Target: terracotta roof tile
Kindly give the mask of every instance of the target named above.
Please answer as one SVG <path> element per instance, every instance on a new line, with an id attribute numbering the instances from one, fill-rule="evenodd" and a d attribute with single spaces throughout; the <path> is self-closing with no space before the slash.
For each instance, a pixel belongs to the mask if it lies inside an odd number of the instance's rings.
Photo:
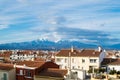
<path id="1" fill-rule="evenodd" d="M 67 74 L 67 70 L 63 69 L 53 68 L 50 68 L 46 69 L 40 72 L 39 74 L 40 76 L 44 76 L 57 77 L 63 77 Z"/>
<path id="2" fill-rule="evenodd" d="M 104 59 L 101 64 L 102 65 L 120 65 L 120 59 L 107 58 L 104 58 Z"/>
<path id="3" fill-rule="evenodd" d="M 72 53 L 70 49 L 64 49 L 66 50 L 61 50 L 60 53 L 59 51 L 57 55 L 56 53 L 56 56 L 67 57 L 70 55 L 74 57 L 79 57 L 77 56 L 82 57 L 99 57 L 99 56 L 101 52 L 96 51 L 91 49 L 90 50 L 88 49 L 83 49 L 82 51 L 74 50 Z"/>
<path id="4" fill-rule="evenodd" d="M 13 65 L 11 64 L 0 63 L 0 70 L 9 70 L 14 69 Z"/>
<path id="5" fill-rule="evenodd" d="M 46 62 L 42 61 L 20 61 L 15 63 L 17 64 L 15 65 L 24 65 L 30 67 L 40 67 L 41 66 Z"/>

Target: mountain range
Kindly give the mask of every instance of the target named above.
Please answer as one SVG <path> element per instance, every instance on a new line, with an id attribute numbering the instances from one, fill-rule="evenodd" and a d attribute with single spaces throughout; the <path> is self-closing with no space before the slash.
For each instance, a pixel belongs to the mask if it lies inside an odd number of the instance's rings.
<path id="1" fill-rule="evenodd" d="M 0 49 L 5 49 L 9 50 L 7 49 L 11 50 L 15 49 L 26 50 L 24 49 L 31 50 L 59 50 L 63 48 L 70 48 L 72 46 L 75 48 L 79 49 L 88 48 L 96 48 L 100 45 L 91 44 L 87 43 L 89 44 L 78 42 L 80 41 L 70 41 L 66 40 L 62 41 L 63 40 L 56 42 L 55 42 L 47 40 L 32 40 L 34 41 L 22 42 L 16 43 L 12 43 L 0 44 Z M 119 50 L 120 48 L 120 44 L 114 44 L 116 45 L 112 45 L 106 46 L 108 45 L 102 45 L 103 48 L 108 49 L 115 49 Z"/>

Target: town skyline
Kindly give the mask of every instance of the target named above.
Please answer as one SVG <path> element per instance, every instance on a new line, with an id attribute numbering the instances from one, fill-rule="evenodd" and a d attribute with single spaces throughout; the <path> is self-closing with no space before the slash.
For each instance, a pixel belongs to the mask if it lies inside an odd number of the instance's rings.
<path id="1" fill-rule="evenodd" d="M 111 45 L 115 44 L 119 44 L 120 38 L 120 33 L 119 35 L 120 26 L 119 28 L 120 22 L 120 1 L 104 0 L 95 0 L 97 1 L 91 0 L 76 0 L 78 1 L 70 0 L 72 1 L 66 0 L 57 1 L 53 0 L 44 0 L 46 1 L 38 0 L 34 1 L 30 0 L 15 0 L 9 1 L 5 0 L 1 0 L 0 3 L 0 11 L 1 9 L 0 18 L 0 34 L 2 35 L 0 40 L 0 44 L 16 42 L 21 42 L 30 41 L 38 39 L 44 39 L 57 42 L 57 41 L 62 40 L 79 41 L 83 43 L 100 44 Z"/>

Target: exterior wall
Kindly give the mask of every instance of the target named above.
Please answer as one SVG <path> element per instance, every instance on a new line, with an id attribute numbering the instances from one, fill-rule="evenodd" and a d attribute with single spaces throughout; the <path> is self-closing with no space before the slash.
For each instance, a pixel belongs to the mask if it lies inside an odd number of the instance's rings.
<path id="1" fill-rule="evenodd" d="M 34 58 L 35 57 L 37 56 L 33 54 L 26 54 L 22 55 L 24 54 L 19 54 L 19 55 L 16 53 L 13 54 L 9 57 L 13 60 L 30 60 Z"/>
<path id="2" fill-rule="evenodd" d="M 60 68 L 63 69 L 70 69 L 68 68 L 72 69 L 76 69 L 89 70 L 89 67 L 92 66 L 96 68 L 99 68 L 100 64 L 99 63 L 99 57 L 56 57 L 55 60 L 56 64 L 60 65 Z M 92 62 L 91 64 L 90 59 L 95 59 L 96 61 L 97 62 Z M 60 59 L 60 61 L 57 60 Z M 84 59 L 85 62 L 83 62 Z M 87 64 L 87 65 L 86 66 L 86 64 Z M 71 65 L 71 66 L 70 67 L 70 65 Z"/>
<path id="3" fill-rule="evenodd" d="M 5 73 L 7 76 L 7 80 L 16 80 L 15 73 L 15 69 L 13 69 L 9 71 L 1 70 L 0 71 L 0 80 L 3 80 L 3 74 Z"/>
<path id="4" fill-rule="evenodd" d="M 108 65 L 107 69 L 108 73 L 109 71 L 115 69 L 113 70 L 120 71 L 120 65 Z"/>
<path id="5" fill-rule="evenodd" d="M 74 76 L 74 80 L 75 78 L 77 79 L 77 78 L 81 80 L 84 80 L 85 79 L 86 73 L 85 70 L 76 69 L 72 70 L 72 73 L 76 73 L 76 77 L 75 74 L 72 74 L 72 76 Z M 77 72 L 77 73 L 76 73 Z"/>
<path id="6" fill-rule="evenodd" d="M 3 75 L 4 73 L 7 74 L 7 80 L 9 80 L 8 77 L 8 72 L 3 70 L 0 70 L 0 80 L 4 79 L 3 78 Z"/>
<path id="7" fill-rule="evenodd" d="M 51 77 L 46 76 L 48 77 L 44 76 L 34 76 L 34 80 L 64 80 L 64 78 Z"/>
<path id="8" fill-rule="evenodd" d="M 16 71 L 16 79 L 19 80 L 33 80 L 33 78 L 35 74 L 35 70 L 33 69 L 29 69 L 17 68 Z M 22 73 L 21 71 L 22 69 Z M 29 71 L 29 75 L 28 73 Z"/>
<path id="9" fill-rule="evenodd" d="M 16 80 L 16 69 L 12 69 L 14 70 L 10 70 L 9 73 L 9 80 Z"/>

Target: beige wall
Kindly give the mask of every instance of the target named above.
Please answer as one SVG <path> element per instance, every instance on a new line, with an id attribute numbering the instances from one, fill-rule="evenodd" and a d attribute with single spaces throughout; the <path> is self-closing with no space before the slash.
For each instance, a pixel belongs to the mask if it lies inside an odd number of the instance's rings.
<path id="1" fill-rule="evenodd" d="M 13 69 L 9 71 L 9 80 L 16 80 L 16 71 L 17 70 Z"/>
<path id="2" fill-rule="evenodd" d="M 16 79 L 15 75 L 16 77 L 15 70 L 16 69 L 13 69 L 9 71 L 4 70 L 0 70 L 0 76 L 0 80 L 3 80 L 1 78 L 3 78 L 3 74 L 6 73 L 7 75 L 7 80 L 16 80 Z"/>
<path id="3" fill-rule="evenodd" d="M 63 80 L 63 78 L 52 77 L 44 76 L 34 76 L 34 80 Z"/>

